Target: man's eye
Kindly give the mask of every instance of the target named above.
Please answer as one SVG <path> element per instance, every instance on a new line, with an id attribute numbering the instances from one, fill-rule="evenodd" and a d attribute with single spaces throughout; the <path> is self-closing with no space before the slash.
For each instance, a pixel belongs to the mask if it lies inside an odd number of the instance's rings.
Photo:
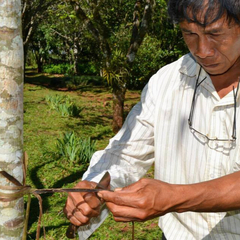
<path id="1" fill-rule="evenodd" d="M 189 32 L 185 32 L 184 34 L 188 36 L 193 36 L 197 34 L 190 32 Z"/>
<path id="2" fill-rule="evenodd" d="M 210 34 L 211 36 L 216 37 L 220 37 L 222 35 L 220 34 Z"/>

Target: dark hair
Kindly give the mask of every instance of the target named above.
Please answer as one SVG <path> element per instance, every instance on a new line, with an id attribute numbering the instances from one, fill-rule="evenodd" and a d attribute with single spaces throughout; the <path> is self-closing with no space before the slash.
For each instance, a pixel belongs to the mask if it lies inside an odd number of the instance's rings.
<path id="1" fill-rule="evenodd" d="M 168 12 L 170 16 L 174 23 L 178 23 L 184 20 L 186 20 L 190 22 L 194 22 L 202 26 L 208 25 L 218 20 L 225 14 L 229 23 L 234 20 L 238 24 L 240 25 L 240 0 L 183 0 L 168 0 Z M 201 14 L 204 14 L 204 17 L 202 18 Z"/>

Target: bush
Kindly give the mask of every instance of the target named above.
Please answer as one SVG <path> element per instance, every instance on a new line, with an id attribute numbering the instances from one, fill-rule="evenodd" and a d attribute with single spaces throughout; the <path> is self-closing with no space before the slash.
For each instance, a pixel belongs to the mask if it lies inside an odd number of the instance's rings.
<path id="1" fill-rule="evenodd" d="M 83 164 L 87 164 L 96 150 L 96 146 L 95 148 L 96 143 L 90 139 L 90 137 L 84 139 L 79 137 L 73 132 L 65 132 L 60 139 L 57 139 L 57 143 L 56 148 L 57 146 L 57 151 L 61 157 L 63 157 L 68 160 L 70 161 L 70 165 L 77 164 L 75 163 Z"/>
<path id="2" fill-rule="evenodd" d="M 93 63 L 89 61 L 84 63 L 79 63 L 77 67 L 78 67 L 78 71 L 80 74 L 87 75 L 95 75 L 97 72 L 97 70 L 94 64 L 95 63 Z"/>
<path id="3" fill-rule="evenodd" d="M 80 87 L 84 87 L 88 85 L 101 86 L 105 84 L 106 84 L 102 77 L 98 76 L 92 76 L 85 75 L 81 76 L 75 76 L 67 77 L 66 86 L 66 87 L 70 89 L 75 89 L 73 90 L 80 88 Z"/>
<path id="4" fill-rule="evenodd" d="M 45 97 L 45 101 L 46 101 L 50 108 L 51 109 L 56 110 L 58 109 L 58 105 L 62 103 L 67 97 L 67 96 L 55 94 L 56 95 L 48 95 Z"/>
<path id="5" fill-rule="evenodd" d="M 73 74 L 73 66 L 67 63 L 63 63 L 61 64 L 53 64 L 45 65 L 43 68 L 43 72 L 51 74 L 64 74 L 69 75 Z"/>
<path id="6" fill-rule="evenodd" d="M 68 76 L 66 83 L 66 87 L 69 89 L 78 89 L 79 87 L 83 87 L 87 85 L 88 83 L 88 79 L 84 76 L 70 76 L 69 78 Z"/>
<path id="7" fill-rule="evenodd" d="M 189 51 L 184 46 L 176 48 L 175 46 L 167 47 L 167 43 L 163 43 L 163 41 L 159 40 L 155 37 L 147 35 L 145 38 L 141 46 L 138 51 L 135 59 L 131 67 L 130 74 L 130 79 L 127 84 L 128 89 L 142 89 L 152 75 L 158 71 L 162 67 L 176 60 L 184 54 Z M 182 40 L 179 40 L 180 44 Z"/>
<path id="8" fill-rule="evenodd" d="M 60 112 L 63 117 L 78 117 L 83 109 L 75 104 L 68 95 L 61 95 L 55 94 L 57 95 L 49 95 L 45 97 L 45 99 L 50 108 L 59 112 Z"/>

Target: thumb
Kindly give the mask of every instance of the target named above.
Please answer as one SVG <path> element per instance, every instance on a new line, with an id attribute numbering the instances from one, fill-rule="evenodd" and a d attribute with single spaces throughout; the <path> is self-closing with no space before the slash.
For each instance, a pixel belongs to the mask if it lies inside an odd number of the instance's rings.
<path id="1" fill-rule="evenodd" d="M 117 188 L 113 191 L 115 192 L 104 190 L 100 191 L 97 193 L 98 197 L 106 201 L 112 202 L 115 196 L 115 194 L 113 193 L 118 192 L 122 190 L 122 188 Z"/>

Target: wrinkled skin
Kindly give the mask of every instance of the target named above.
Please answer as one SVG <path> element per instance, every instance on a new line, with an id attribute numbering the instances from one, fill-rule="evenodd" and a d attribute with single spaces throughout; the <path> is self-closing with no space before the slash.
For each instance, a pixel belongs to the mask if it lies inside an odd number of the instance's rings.
<path id="1" fill-rule="evenodd" d="M 214 86 L 216 90 L 221 98 L 228 94 L 234 86 L 236 89 L 240 74 L 240 26 L 233 21 L 229 23 L 225 15 L 222 18 L 211 24 L 205 27 L 200 26 L 196 23 L 184 21 L 179 24 L 182 31 L 183 36 L 184 40 L 193 56 L 195 59 L 204 69 L 210 76 Z"/>
<path id="2" fill-rule="evenodd" d="M 179 213 L 188 211 L 201 212 L 222 212 L 240 209 L 240 190 L 239 186 L 240 172 L 237 172 L 209 181 L 193 184 L 188 184 L 184 185 L 178 184 L 171 184 L 163 182 L 159 180 L 151 179 L 142 179 L 135 183 L 121 189 L 117 189 L 113 192 L 107 191 L 102 191 L 98 192 L 98 197 L 94 194 L 70 193 L 64 211 L 70 222 L 77 226 L 85 225 L 89 222 L 90 218 L 99 215 L 102 202 L 105 201 L 109 209 L 113 214 L 115 220 L 127 222 L 134 221 L 145 221 L 165 214 L 171 212 L 179 212 Z M 94 188 L 96 183 L 84 181 L 77 184 L 76 187 L 87 188 Z"/>
<path id="3" fill-rule="evenodd" d="M 137 221 L 139 222 L 148 220 L 165 214 L 167 209 L 169 209 L 170 205 L 169 203 L 171 202 L 168 197 L 163 197 L 167 194 L 164 193 L 167 192 L 171 195 L 175 194 L 171 185 L 158 180 L 150 179 L 142 179 L 137 182 L 124 188 L 120 189 L 116 189 L 115 192 L 108 192 L 104 191 L 97 194 L 106 201 L 107 206 L 113 214 L 115 221 L 120 221 L 124 222 Z"/>
<path id="4" fill-rule="evenodd" d="M 71 223 L 77 226 L 88 224 L 91 218 L 99 215 L 102 202 L 100 199 L 106 201 L 107 206 L 113 214 L 115 220 L 127 222 L 130 221 L 144 221 L 165 214 L 164 208 L 168 206 L 169 198 L 163 199 L 164 191 L 168 191 L 171 189 L 171 185 L 154 179 L 142 179 L 137 182 L 124 188 L 115 190 L 115 192 L 105 191 L 100 191 L 97 197 L 95 193 L 70 193 L 69 195 L 64 209 L 64 213 Z M 94 188 L 97 184 L 93 182 L 83 181 L 78 183 L 75 187 L 80 188 Z"/>
<path id="5" fill-rule="evenodd" d="M 193 184 L 188 184 L 184 185 L 178 184 L 169 184 L 158 180 L 150 179 L 142 179 L 135 183 L 125 188 L 119 189 L 114 192 L 104 191 L 99 192 L 98 194 L 106 203 L 109 209 L 113 214 L 115 220 L 128 222 L 131 221 L 145 221 L 165 214 L 171 212 L 178 212 L 178 213 L 190 211 L 197 212 L 222 212 L 240 209 L 240 201 L 239 203 L 240 193 L 239 183 L 240 177 L 240 172 L 236 172 L 214 180 Z"/>

